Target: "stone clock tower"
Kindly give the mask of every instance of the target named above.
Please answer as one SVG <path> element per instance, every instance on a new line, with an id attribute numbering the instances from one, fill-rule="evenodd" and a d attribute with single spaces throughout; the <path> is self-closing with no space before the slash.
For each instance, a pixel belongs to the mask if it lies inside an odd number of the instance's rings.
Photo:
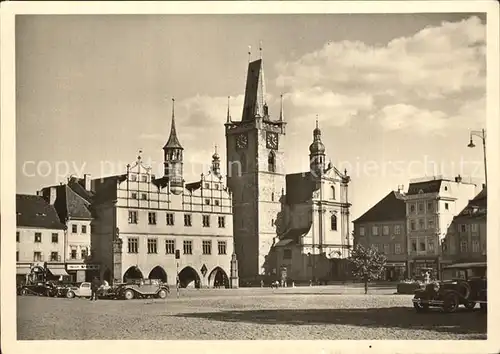
<path id="1" fill-rule="evenodd" d="M 234 244 L 239 266 L 239 274 L 241 281 L 253 280 L 260 274 L 264 274 L 266 259 L 276 234 L 276 228 L 275 223 L 281 210 L 282 197 L 285 190 L 285 125 L 282 104 L 279 117 L 271 117 L 268 108 L 265 95 L 263 63 L 262 58 L 249 63 L 242 117 L 241 121 L 232 121 L 228 107 L 227 121 L 225 125 L 228 184 L 233 196 L 233 222 Z"/>

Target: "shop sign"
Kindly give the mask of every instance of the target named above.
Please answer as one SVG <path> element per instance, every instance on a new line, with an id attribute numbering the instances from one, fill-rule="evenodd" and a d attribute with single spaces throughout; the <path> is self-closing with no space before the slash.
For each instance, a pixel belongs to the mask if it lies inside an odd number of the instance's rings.
<path id="1" fill-rule="evenodd" d="M 404 267 L 407 265 L 403 262 L 388 262 L 387 261 L 386 266 L 397 267 Z"/>
<path id="2" fill-rule="evenodd" d="M 91 264 L 69 264 L 66 266 L 67 270 L 97 270 L 99 269 L 99 265 Z"/>

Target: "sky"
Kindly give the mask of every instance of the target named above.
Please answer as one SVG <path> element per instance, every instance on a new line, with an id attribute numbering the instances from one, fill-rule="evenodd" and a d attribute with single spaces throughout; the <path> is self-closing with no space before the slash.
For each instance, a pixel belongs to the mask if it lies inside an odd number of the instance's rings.
<path id="1" fill-rule="evenodd" d="M 435 175 L 453 177 L 459 175 L 480 185 L 484 180 L 483 156 L 479 139 L 475 149 L 467 149 L 470 130 L 486 129 L 486 23 L 484 14 L 428 14 L 195 15 L 100 15 L 16 16 L 16 109 L 17 193 L 33 194 L 42 187 L 61 183 L 71 175 L 91 174 L 94 178 L 125 172 L 126 163 L 133 163 L 141 149 L 143 159 L 158 176 L 162 174 L 162 148 L 168 138 L 173 96 L 178 137 L 184 148 L 184 176 L 187 182 L 195 180 L 208 169 L 215 144 L 225 162 L 224 126 L 229 96 L 232 120 L 241 119 L 249 46 L 252 60 L 263 56 L 267 100 L 271 117 L 279 116 L 279 96 L 283 94 L 286 125 L 286 169 L 289 174 L 308 170 L 308 150 L 317 115 L 328 159 L 341 170 L 345 168 L 352 179 L 349 192 L 353 219 L 357 218 L 388 193 L 402 185 L 407 189 L 410 179 Z"/>

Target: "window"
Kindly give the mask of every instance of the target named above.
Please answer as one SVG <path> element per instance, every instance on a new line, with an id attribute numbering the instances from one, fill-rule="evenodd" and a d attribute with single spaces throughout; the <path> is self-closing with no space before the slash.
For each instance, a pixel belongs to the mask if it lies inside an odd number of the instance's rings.
<path id="1" fill-rule="evenodd" d="M 16 242 L 20 242 L 20 232 L 16 232 Z"/>
<path id="2" fill-rule="evenodd" d="M 428 219 L 427 222 L 427 228 L 430 229 L 434 229 L 434 220 L 432 219 Z"/>
<path id="3" fill-rule="evenodd" d="M 215 190 L 219 190 L 219 184 L 214 184 L 214 186 Z"/>
<path id="4" fill-rule="evenodd" d="M 445 203 L 445 210 L 449 210 L 449 204 L 447 203 Z M 446 187 L 445 188 L 446 190 Z"/>
<path id="5" fill-rule="evenodd" d="M 205 183 L 204 186 L 204 188 L 209 189 L 210 187 L 209 183 Z"/>
<path id="6" fill-rule="evenodd" d="M 172 213 L 167 213 L 166 216 L 166 225 L 171 226 L 175 225 L 174 224 L 174 214 Z M 191 226 L 191 215 L 184 215 L 184 220 L 185 226 Z M 188 216 L 189 220 L 189 225 L 186 225 L 186 216 Z"/>
<path id="7" fill-rule="evenodd" d="M 466 232 L 467 230 L 467 225 L 463 224 L 461 224 L 460 227 L 460 232 Z"/>
<path id="8" fill-rule="evenodd" d="M 418 203 L 418 209 L 419 213 L 424 212 L 424 203 Z"/>
<path id="9" fill-rule="evenodd" d="M 359 235 L 361 236 L 365 236 L 365 229 L 362 225 L 360 228 L 359 226 Z"/>
<path id="10" fill-rule="evenodd" d="M 378 253 L 379 249 L 379 245 L 377 244 L 373 244 L 372 246 Z"/>
<path id="11" fill-rule="evenodd" d="M 425 242 L 420 242 L 420 251 L 424 251 L 426 250 L 426 246 Z"/>
<path id="12" fill-rule="evenodd" d="M 221 255 L 225 255 L 226 253 L 226 241 L 218 241 L 218 254 Z"/>
<path id="13" fill-rule="evenodd" d="M 223 216 L 219 216 L 218 219 L 218 224 L 219 228 L 225 228 L 225 217 Z"/>
<path id="14" fill-rule="evenodd" d="M 331 215 L 331 230 L 336 231 L 337 231 L 337 219 L 336 215 Z"/>
<path id="15" fill-rule="evenodd" d="M 157 252 L 157 239 L 148 239 L 147 243 L 148 249 L 148 254 L 156 254 Z"/>
<path id="16" fill-rule="evenodd" d="M 290 249 L 284 249 L 283 254 L 283 259 L 292 259 L 292 250 Z"/>
<path id="17" fill-rule="evenodd" d="M 50 261 L 58 261 L 58 252 L 51 252 L 50 259 Z"/>
<path id="18" fill-rule="evenodd" d="M 183 243 L 183 253 L 189 255 L 193 254 L 192 253 L 192 241 L 185 240 Z"/>
<path id="19" fill-rule="evenodd" d="M 271 201 L 274 201 L 274 192 L 272 192 L 271 195 Z"/>
<path id="20" fill-rule="evenodd" d="M 400 225 L 395 225 L 394 228 L 394 234 L 398 235 L 401 234 L 401 229 Z"/>
<path id="21" fill-rule="evenodd" d="M 331 186 L 331 197 L 334 201 L 336 198 L 335 187 L 333 186 Z"/>
<path id="22" fill-rule="evenodd" d="M 147 194 L 146 193 L 142 193 L 141 196 L 142 200 L 147 200 L 148 198 L 147 199 Z"/>
<path id="23" fill-rule="evenodd" d="M 20 261 L 19 260 L 19 251 L 16 251 L 16 262 Z"/>
<path id="24" fill-rule="evenodd" d="M 87 248 L 82 248 L 81 251 L 81 257 L 82 259 L 86 259 L 88 255 L 88 253 Z"/>
<path id="25" fill-rule="evenodd" d="M 373 226 L 372 229 L 372 235 L 377 236 L 378 236 L 378 228 L 377 226 Z"/>
<path id="26" fill-rule="evenodd" d="M 38 262 L 42 261 L 43 260 L 42 257 L 42 253 L 40 252 L 34 252 L 33 257 L 33 261 Z"/>
<path id="27" fill-rule="evenodd" d="M 211 251 L 212 241 L 208 240 L 204 240 L 203 242 L 202 240 L 202 250 L 204 255 L 210 255 L 211 253 Z"/>
<path id="28" fill-rule="evenodd" d="M 165 241 L 166 253 L 167 254 L 175 254 L 175 240 L 170 240 L 170 239 Z"/>
<path id="29" fill-rule="evenodd" d="M 146 175 L 142 175 L 142 182 L 148 182 L 148 177 Z"/>
<path id="30" fill-rule="evenodd" d="M 276 161 L 274 151 L 271 151 L 268 157 L 268 171 L 271 172 L 275 172 L 276 170 Z"/>
<path id="31" fill-rule="evenodd" d="M 214 200 L 214 202 L 215 206 L 219 206 L 220 205 L 219 200 Z"/>
<path id="32" fill-rule="evenodd" d="M 38 232 L 36 232 L 34 236 L 34 242 L 37 243 L 41 243 L 42 241 L 42 234 Z"/>
<path id="33" fill-rule="evenodd" d="M 82 231 L 82 234 L 86 234 L 87 232 L 87 226 L 86 225 L 82 225 L 81 227 L 82 229 L 81 233 Z"/>
<path id="34" fill-rule="evenodd" d="M 423 219 L 419 219 L 419 230 L 424 230 L 425 228 L 425 220 Z"/>
<path id="35" fill-rule="evenodd" d="M 131 174 L 130 177 L 130 181 L 135 182 L 137 180 L 137 176 L 135 174 Z"/>
<path id="36" fill-rule="evenodd" d="M 189 227 L 192 226 L 192 218 L 191 214 L 184 214 L 184 225 Z M 172 225 L 173 223 L 173 213 L 172 215 Z M 168 217 L 167 219 L 167 225 L 168 223 Z"/>
<path id="37" fill-rule="evenodd" d="M 138 222 L 138 215 L 137 211 L 129 211 L 129 213 L 128 220 L 129 224 L 137 224 Z"/>
<path id="38" fill-rule="evenodd" d="M 478 232 L 478 224 L 474 223 L 472 225 L 471 223 L 471 228 L 472 232 L 476 232 L 474 233 Z"/>
<path id="39" fill-rule="evenodd" d="M 156 223 L 156 213 L 154 212 L 149 212 L 148 215 L 148 223 L 151 225 L 155 225 Z"/>
<path id="40" fill-rule="evenodd" d="M 384 244 L 384 253 L 386 254 L 390 254 L 390 245 L 388 244 Z"/>
<path id="41" fill-rule="evenodd" d="M 467 251 L 468 246 L 467 241 L 461 241 L 460 244 L 460 249 L 461 253 L 466 253 Z"/>
<path id="42" fill-rule="evenodd" d="M 416 224 L 414 220 L 411 220 L 410 223 L 410 229 L 411 231 L 415 231 L 416 229 Z"/>
<path id="43" fill-rule="evenodd" d="M 389 235 L 389 226 L 383 226 L 383 235 Z"/>
<path id="44" fill-rule="evenodd" d="M 128 238 L 128 253 L 138 253 L 138 238 Z"/>
<path id="45" fill-rule="evenodd" d="M 412 240 L 412 244 L 411 242 L 412 247 L 412 251 L 415 252 L 417 251 L 417 244 L 416 240 Z"/>
<path id="46" fill-rule="evenodd" d="M 274 227 L 275 226 L 275 222 L 274 219 L 271 219 L 271 226 Z"/>
<path id="47" fill-rule="evenodd" d="M 77 259 L 77 252 L 76 248 L 72 249 L 71 248 L 70 257 L 73 260 Z"/>
<path id="48" fill-rule="evenodd" d="M 72 233 L 74 234 L 78 232 L 77 230 L 77 226 L 78 225 L 74 224 L 72 226 Z"/>
<path id="49" fill-rule="evenodd" d="M 205 199 L 205 205 L 210 205 L 210 199 Z"/>
<path id="50" fill-rule="evenodd" d="M 134 199 L 139 199 L 137 197 L 137 193 L 136 192 L 132 192 L 131 194 L 131 198 Z"/>
<path id="51" fill-rule="evenodd" d="M 472 243 L 472 252 L 476 253 L 480 252 L 480 245 L 479 240 L 473 240 Z"/>
<path id="52" fill-rule="evenodd" d="M 428 212 L 432 212 L 434 209 L 434 207 L 433 202 L 428 202 L 427 205 L 427 210 Z"/>
<path id="53" fill-rule="evenodd" d="M 208 215 L 203 215 L 202 217 L 203 227 L 210 227 L 210 216 Z"/>
<path id="54" fill-rule="evenodd" d="M 434 252 L 434 241 L 430 240 L 429 240 L 427 244 L 428 248 L 428 249 L 430 252 Z"/>
<path id="55" fill-rule="evenodd" d="M 401 245 L 399 243 L 395 243 L 397 244 L 394 244 L 394 250 L 395 252 L 393 253 L 397 254 L 401 254 Z"/>
<path id="56" fill-rule="evenodd" d="M 415 211 L 415 205 L 414 204 L 410 204 L 410 213 L 414 213 Z"/>

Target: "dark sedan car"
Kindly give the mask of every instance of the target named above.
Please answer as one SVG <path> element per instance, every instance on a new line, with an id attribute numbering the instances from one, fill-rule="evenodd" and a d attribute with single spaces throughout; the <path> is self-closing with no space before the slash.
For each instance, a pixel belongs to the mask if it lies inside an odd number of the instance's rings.
<path id="1" fill-rule="evenodd" d="M 416 290 L 413 300 L 413 305 L 417 312 L 425 312 L 431 307 L 438 307 L 448 313 L 455 312 L 461 304 L 468 309 L 472 309 L 479 303 L 481 308 L 485 313 L 487 308 L 487 297 L 486 262 L 479 262 L 477 263 L 463 263 L 451 265 L 443 270 L 443 281 L 429 283 L 424 289 Z"/>

